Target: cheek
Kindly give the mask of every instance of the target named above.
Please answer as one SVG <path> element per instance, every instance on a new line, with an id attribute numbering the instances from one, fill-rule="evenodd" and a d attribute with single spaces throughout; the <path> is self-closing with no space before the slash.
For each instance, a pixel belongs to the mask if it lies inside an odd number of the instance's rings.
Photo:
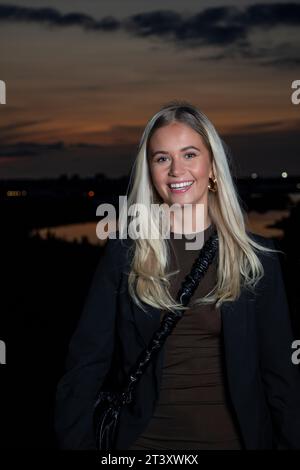
<path id="1" fill-rule="evenodd" d="M 209 169 L 205 166 L 204 165 L 199 167 L 193 172 L 193 174 L 197 179 L 201 179 L 208 178 L 209 173 Z"/>
<path id="2" fill-rule="evenodd" d="M 157 187 L 161 186 L 161 185 L 165 184 L 166 178 L 164 172 L 160 169 L 156 167 L 149 170 L 152 178 L 153 184 Z"/>
<path id="3" fill-rule="evenodd" d="M 200 162 L 202 163 L 197 162 L 193 169 L 191 169 L 192 172 L 195 177 L 199 179 L 208 179 L 210 170 L 210 163 L 208 162 Z"/>

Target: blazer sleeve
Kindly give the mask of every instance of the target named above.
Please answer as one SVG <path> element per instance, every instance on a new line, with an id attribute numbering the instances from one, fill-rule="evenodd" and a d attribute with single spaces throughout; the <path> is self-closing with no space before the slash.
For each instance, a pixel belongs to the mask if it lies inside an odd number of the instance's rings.
<path id="1" fill-rule="evenodd" d="M 95 272 L 84 306 L 79 322 L 70 342 L 66 362 L 66 369 L 65 374 L 58 383 L 56 392 L 54 426 L 60 449 L 96 449 L 93 426 L 93 409 L 96 396 L 102 384 L 111 364 L 113 354 L 116 310 L 116 301 L 120 275 L 120 257 L 118 256 L 117 241 L 109 238 Z"/>
<path id="2" fill-rule="evenodd" d="M 275 439 L 278 449 L 300 449 L 300 374 L 298 366 L 293 364 L 291 357 L 293 352 L 292 345 L 293 339 L 289 308 L 278 253 L 263 253 L 264 260 L 263 264 L 265 272 L 262 284 L 262 290 L 259 297 L 257 313 L 258 317 L 261 373 L 265 391 L 272 415 L 274 427 Z M 271 248 L 276 248 L 272 239 L 265 239 L 265 244 Z"/>

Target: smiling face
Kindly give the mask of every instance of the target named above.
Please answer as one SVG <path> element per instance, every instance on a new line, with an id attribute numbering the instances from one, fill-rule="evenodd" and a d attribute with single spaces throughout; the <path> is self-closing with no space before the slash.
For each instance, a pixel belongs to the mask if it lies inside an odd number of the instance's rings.
<path id="1" fill-rule="evenodd" d="M 181 205 L 186 204 L 204 204 L 205 220 L 207 216 L 207 206 L 209 177 L 213 177 L 213 173 L 210 153 L 205 144 L 203 139 L 197 132 L 187 125 L 176 121 L 156 130 L 153 134 L 149 142 L 149 146 L 148 159 L 150 172 L 153 184 L 157 192 L 164 202 L 170 205 L 177 203 Z M 204 224 L 207 225 L 206 219 Z"/>

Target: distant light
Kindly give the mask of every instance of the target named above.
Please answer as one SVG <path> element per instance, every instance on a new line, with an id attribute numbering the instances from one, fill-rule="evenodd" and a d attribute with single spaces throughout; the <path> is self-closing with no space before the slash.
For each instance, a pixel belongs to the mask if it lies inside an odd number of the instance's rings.
<path id="1" fill-rule="evenodd" d="M 6 195 L 10 197 L 16 197 L 21 196 L 22 192 L 21 194 L 21 191 L 15 190 L 10 190 L 6 192 Z"/>
<path id="2" fill-rule="evenodd" d="M 252 179 L 256 179 L 258 176 L 258 174 L 256 173 L 251 173 L 251 177 Z"/>
<path id="3" fill-rule="evenodd" d="M 281 176 L 284 178 L 287 178 L 288 175 L 287 172 L 282 172 Z"/>
<path id="4" fill-rule="evenodd" d="M 88 192 L 88 196 L 90 197 L 94 197 L 95 194 L 94 191 L 93 192 L 92 190 Z"/>

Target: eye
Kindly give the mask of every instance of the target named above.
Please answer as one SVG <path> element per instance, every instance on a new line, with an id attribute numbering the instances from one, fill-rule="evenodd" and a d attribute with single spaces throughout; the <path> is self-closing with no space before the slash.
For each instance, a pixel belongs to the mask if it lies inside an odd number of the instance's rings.
<path id="1" fill-rule="evenodd" d="M 162 156 L 158 157 L 155 161 L 155 162 L 160 163 L 166 161 L 166 159 L 169 157 L 165 156 Z M 196 156 L 198 156 L 194 153 L 188 153 L 183 156 L 187 157 L 185 156 L 191 156 L 192 158 Z M 191 158 L 186 158 L 189 159 Z"/>
<path id="2" fill-rule="evenodd" d="M 196 156 L 196 154 L 194 153 L 189 153 L 185 154 L 185 156 L 189 155 L 190 156 Z"/>
<path id="3" fill-rule="evenodd" d="M 162 159 L 164 159 L 168 158 L 169 157 L 162 156 L 160 157 L 158 157 L 155 161 L 159 163 L 160 163 Z M 164 161 L 166 160 L 162 160 Z"/>

